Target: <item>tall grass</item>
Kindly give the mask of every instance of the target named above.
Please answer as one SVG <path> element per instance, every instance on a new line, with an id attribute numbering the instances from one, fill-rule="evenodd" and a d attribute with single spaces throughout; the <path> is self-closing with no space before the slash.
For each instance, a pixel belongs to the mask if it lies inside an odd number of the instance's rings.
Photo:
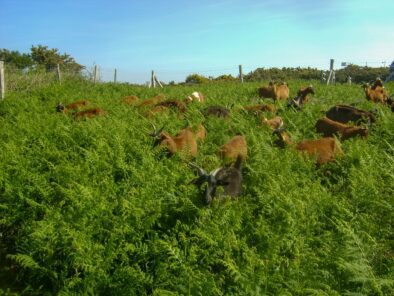
<path id="1" fill-rule="evenodd" d="M 0 294 L 40 295 L 44 294 L 155 295 L 386 295 L 394 293 L 393 272 L 394 122 L 392 113 L 387 107 L 373 104 L 365 100 L 360 86 L 339 85 L 335 86 L 315 85 L 316 93 L 304 110 L 298 113 L 282 108 L 280 114 L 295 141 L 320 137 L 314 132 L 314 124 L 324 111 L 336 103 L 355 103 L 366 109 L 378 108 L 378 119 L 367 140 L 353 139 L 342 144 L 345 156 L 336 163 L 316 169 L 313 161 L 290 149 L 281 150 L 273 146 L 273 138 L 269 130 L 258 126 L 255 118 L 243 112 L 241 106 L 255 102 L 257 83 L 224 83 L 202 85 L 198 87 L 180 86 L 152 89 L 121 84 L 93 84 L 80 79 L 66 79 L 60 84 L 55 82 L 32 85 L 24 89 L 14 88 L 0 104 L 0 270 Z M 161 92 L 169 98 L 181 98 L 197 89 L 206 95 L 207 104 L 234 105 L 231 120 L 204 118 L 195 104 L 190 107 L 184 120 L 173 113 L 153 119 L 156 126 L 163 126 L 171 133 L 175 133 L 188 122 L 192 124 L 204 122 L 208 132 L 205 142 L 199 145 L 199 153 L 195 162 L 209 170 L 221 164 L 216 154 L 217 148 L 238 132 L 245 135 L 249 146 L 250 155 L 244 168 L 243 196 L 235 200 L 215 200 L 209 208 L 203 204 L 199 190 L 188 183 L 195 176 L 180 157 L 161 158 L 159 151 L 152 149 L 152 141 L 148 135 L 151 126 L 135 108 L 123 105 L 120 101 L 122 96 L 134 94 L 142 98 L 148 98 Z M 108 111 L 108 116 L 77 122 L 67 115 L 55 113 L 57 102 L 66 103 L 85 98 Z M 302 85 L 306 81 L 290 81 L 291 96 Z"/>

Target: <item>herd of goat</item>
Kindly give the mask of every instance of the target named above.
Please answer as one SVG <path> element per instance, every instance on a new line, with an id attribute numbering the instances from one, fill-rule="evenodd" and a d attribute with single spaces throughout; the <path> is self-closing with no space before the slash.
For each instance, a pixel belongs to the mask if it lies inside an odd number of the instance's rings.
<path id="1" fill-rule="evenodd" d="M 283 127 L 284 121 L 279 115 L 268 119 L 263 114 L 275 114 L 277 110 L 276 105 L 266 103 L 242 107 L 247 112 L 252 112 L 257 115 L 263 125 L 268 126 L 278 138 L 273 143 L 282 148 L 290 146 L 311 156 L 316 158 L 316 165 L 320 166 L 328 162 L 335 161 L 337 157 L 344 155 L 338 140 L 345 140 L 356 136 L 367 137 L 368 133 L 368 126 L 375 122 L 375 117 L 373 113 L 347 105 L 335 105 L 326 112 L 326 116 L 318 120 L 315 126 L 317 132 L 324 136 L 318 140 L 303 140 L 295 144 Z M 241 195 L 242 181 L 242 162 L 246 160 L 248 152 L 247 142 L 245 136 L 237 134 L 218 149 L 218 154 L 221 159 L 231 161 L 231 165 L 225 165 L 208 173 L 190 161 L 188 165 L 198 173 L 198 177 L 189 183 L 200 187 L 206 183 L 204 198 L 207 204 L 211 203 L 219 186 L 223 188 L 223 195 L 234 197 Z M 154 139 L 154 146 L 159 146 L 166 151 L 168 157 L 178 153 L 189 160 L 195 157 L 198 151 L 198 142 L 204 140 L 206 136 L 206 128 L 201 124 L 193 128 L 189 126 L 182 129 L 174 136 L 164 131 L 164 127 L 158 129 L 151 123 L 154 130 L 150 134 Z M 137 108 L 143 111 L 143 115 L 149 118 L 170 110 L 175 110 L 181 117 L 185 113 L 188 103 L 205 104 L 205 97 L 199 92 L 194 92 L 182 100 L 166 99 L 164 95 L 159 95 L 149 99 L 142 100 L 135 96 L 127 96 L 122 98 L 123 103 Z M 316 93 L 311 85 L 300 89 L 295 98 L 289 100 L 289 88 L 285 82 L 279 83 L 270 82 L 269 85 L 258 89 L 259 97 L 287 101 L 287 107 L 296 110 L 301 110 L 308 101 L 308 96 Z M 70 113 L 77 120 L 108 114 L 105 110 L 98 108 L 89 108 L 89 102 L 85 100 L 80 100 L 67 105 L 59 103 L 56 108 L 57 112 Z M 394 113 L 394 104 L 383 85 L 378 77 L 373 84 L 364 84 L 363 87 L 367 100 L 378 103 L 387 104 Z M 209 106 L 201 110 L 205 116 L 214 116 L 224 118 L 230 117 L 231 107 L 217 106 Z"/>

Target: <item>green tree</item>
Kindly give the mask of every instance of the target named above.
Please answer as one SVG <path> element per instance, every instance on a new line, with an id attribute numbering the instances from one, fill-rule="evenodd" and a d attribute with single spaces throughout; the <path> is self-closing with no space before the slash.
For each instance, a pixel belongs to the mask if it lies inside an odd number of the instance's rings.
<path id="1" fill-rule="evenodd" d="M 35 64 L 39 66 L 43 66 L 48 72 L 56 68 L 58 63 L 63 69 L 73 72 L 79 73 L 84 67 L 76 62 L 74 58 L 69 55 L 65 53 L 61 55 L 57 48 L 50 49 L 46 46 L 39 45 L 37 46 L 31 46 L 31 57 Z"/>
<path id="2" fill-rule="evenodd" d="M 197 74 L 192 74 L 188 76 L 187 77 L 185 81 L 187 83 L 189 83 L 200 84 L 209 82 L 209 79 L 201 75 Z"/>
<path id="3" fill-rule="evenodd" d="M 33 61 L 30 55 L 29 54 L 21 53 L 18 51 L 12 51 L 5 49 L 0 49 L 0 60 L 4 61 L 6 64 L 19 69 L 24 69 L 32 66 L 33 65 Z"/>

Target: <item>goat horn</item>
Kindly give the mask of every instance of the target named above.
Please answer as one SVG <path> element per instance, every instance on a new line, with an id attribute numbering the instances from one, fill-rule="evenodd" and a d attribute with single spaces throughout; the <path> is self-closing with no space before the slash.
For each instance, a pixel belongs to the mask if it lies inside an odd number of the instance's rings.
<path id="1" fill-rule="evenodd" d="M 191 162 L 188 163 L 189 167 L 190 167 L 197 170 L 198 171 L 198 175 L 200 176 L 207 175 L 207 174 L 204 169 L 203 169 L 199 167 L 195 164 Z"/>

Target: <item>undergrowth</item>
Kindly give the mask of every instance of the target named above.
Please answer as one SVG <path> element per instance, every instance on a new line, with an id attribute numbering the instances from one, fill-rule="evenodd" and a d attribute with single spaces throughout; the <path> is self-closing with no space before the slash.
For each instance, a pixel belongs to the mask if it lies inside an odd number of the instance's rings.
<path id="1" fill-rule="evenodd" d="M 280 150 L 273 145 L 274 138 L 269 130 L 258 125 L 255 117 L 242 111 L 242 105 L 257 103 L 257 83 L 222 83 L 197 86 L 168 86 L 161 90 L 123 84 L 95 84 L 79 79 L 67 79 L 61 83 L 54 82 L 12 90 L 0 105 L 0 295 L 86 294 L 117 295 L 394 295 L 393 268 L 394 116 L 387 107 L 365 101 L 360 85 L 315 85 L 316 94 L 300 113 L 281 106 L 280 114 L 295 141 L 318 138 L 313 126 L 327 109 L 337 103 L 354 103 L 365 109 L 378 108 L 378 118 L 367 140 L 351 139 L 342 144 L 345 155 L 336 162 L 317 169 L 313 161 L 290 149 Z M 207 105 L 233 105 L 231 119 L 204 118 L 198 104 L 192 104 L 182 120 L 174 112 L 152 119 L 155 125 L 174 134 L 186 124 L 194 125 L 203 122 L 207 130 L 207 138 L 199 147 L 196 163 L 210 171 L 221 164 L 216 152 L 219 147 L 237 133 L 245 134 L 249 148 L 249 156 L 244 167 L 243 195 L 236 200 L 215 200 L 210 207 L 204 205 L 199 190 L 189 183 L 195 176 L 181 157 L 164 158 L 152 148 L 151 125 L 137 109 L 120 103 L 123 96 L 136 95 L 143 99 L 162 93 L 169 98 L 183 98 L 196 89 L 206 95 Z M 68 115 L 55 113 L 57 102 L 69 103 L 79 99 L 86 99 L 109 112 L 106 116 L 89 120 L 75 121 Z M 292 97 L 298 88 L 309 83 L 305 81 L 289 81 Z"/>

